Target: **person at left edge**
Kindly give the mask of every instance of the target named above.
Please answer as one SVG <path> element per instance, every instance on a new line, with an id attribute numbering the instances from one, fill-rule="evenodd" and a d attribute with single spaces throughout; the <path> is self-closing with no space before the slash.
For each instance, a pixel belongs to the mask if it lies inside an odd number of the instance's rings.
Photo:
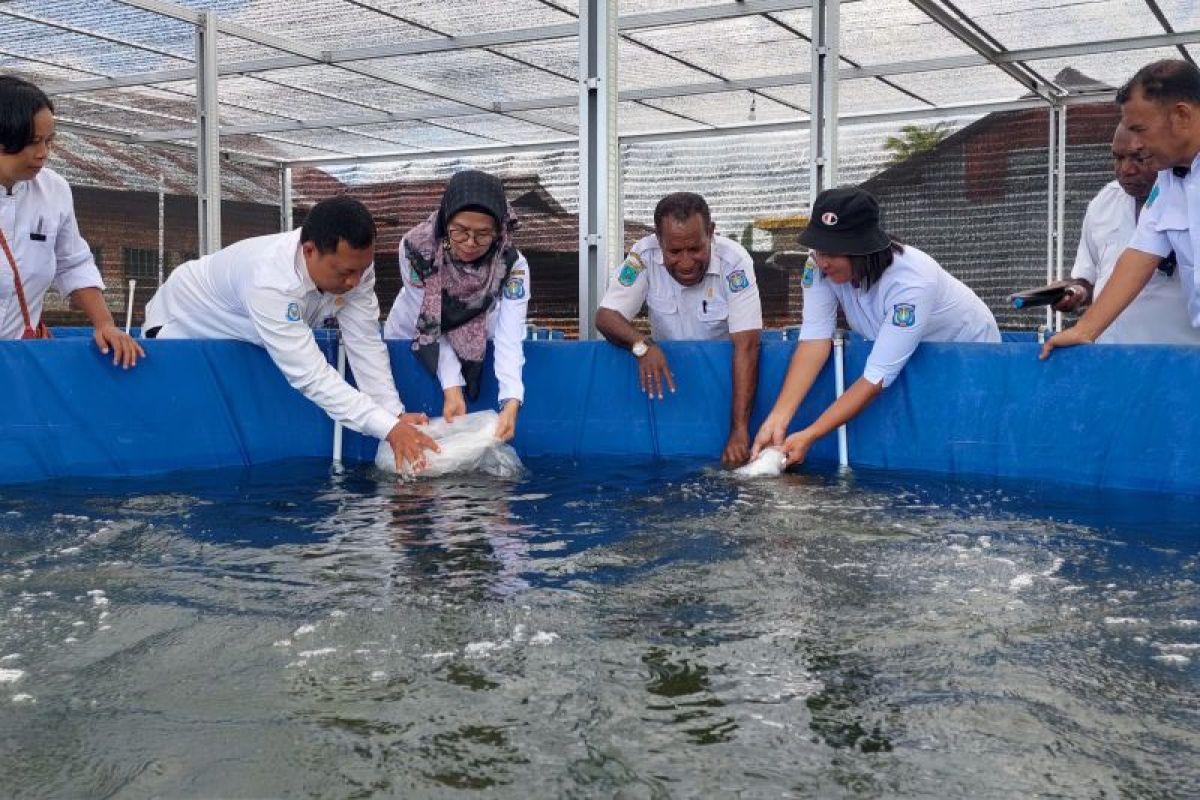
<path id="1" fill-rule="evenodd" d="M 94 329 L 94 339 L 103 354 L 113 353 L 113 363 L 131 368 L 144 353 L 139 344 L 116 326 L 102 294 L 104 285 L 89 246 L 79 233 L 70 187 L 62 177 L 46 166 L 55 135 L 54 109 L 50 100 L 37 86 L 13 76 L 0 76 L 0 225 L 9 252 L 0 251 L 0 339 L 35 338 L 39 329 L 45 293 L 52 285 L 86 314 Z M 24 296 L 25 310 L 17 291 L 18 279 Z"/>
<path id="2" fill-rule="evenodd" d="M 722 453 L 722 464 L 729 468 L 746 462 L 749 457 L 749 421 L 757 379 L 762 317 L 760 297 L 751 256 L 740 244 L 716 234 L 707 202 L 699 193 L 679 192 L 664 196 L 656 206 L 654 217 L 655 233 L 636 242 L 611 281 L 596 313 L 596 328 L 611 344 L 628 349 L 636 359 L 642 392 L 663 399 L 663 383 L 673 392 L 676 386 L 664 352 L 651 337 L 644 336 L 631 322 L 645 304 L 648 308 L 652 336 L 667 340 L 732 340 L 732 396 L 729 434 Z"/>
<path id="3" fill-rule="evenodd" d="M 438 378 L 443 390 L 443 416 L 449 423 L 466 412 L 466 399 L 475 400 L 479 395 L 487 339 L 494 342 L 494 366 L 499 392 L 499 417 L 494 436 L 506 442 L 515 436 L 517 415 L 525 397 L 523 379 L 525 321 L 531 290 L 529 265 L 512 240 L 517 220 L 498 177 L 474 169 L 457 173 L 450 179 L 438 209 L 404 236 L 399 248 L 399 263 L 403 285 L 383 327 L 385 339 L 411 339 L 418 360 Z"/>
<path id="4" fill-rule="evenodd" d="M 143 329 L 146 338 L 236 339 L 264 347 L 291 385 L 346 427 L 389 442 L 400 470 L 405 460 L 417 471 L 424 465 L 424 448 L 439 449 L 432 439 L 412 426 L 426 421 L 424 414 L 405 414 L 391 372 L 387 351 L 380 336 L 378 302 L 374 290 L 373 248 L 376 225 L 365 205 L 343 195 L 316 203 L 299 230 L 247 239 L 214 253 L 179 265 L 147 304 Z M 311 327 L 331 316 L 336 317 L 359 389 L 355 389 L 330 365 L 318 347 Z"/>

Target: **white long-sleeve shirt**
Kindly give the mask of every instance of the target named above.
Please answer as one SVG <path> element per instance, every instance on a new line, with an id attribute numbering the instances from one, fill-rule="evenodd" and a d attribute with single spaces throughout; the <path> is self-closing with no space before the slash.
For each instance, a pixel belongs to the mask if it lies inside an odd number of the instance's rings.
<path id="1" fill-rule="evenodd" d="M 16 182 L 10 195 L 0 186 L 0 225 L 16 260 L 32 324 L 35 328 L 41 318 L 45 293 L 51 285 L 64 297 L 79 289 L 92 287 L 103 290 L 104 285 L 88 244 L 79 233 L 70 187 L 64 179 L 49 168 L 43 168 L 32 180 Z M 24 329 L 24 322 L 15 288 L 13 273 L 7 258 L 0 251 L 0 339 L 20 339 Z"/>
<path id="2" fill-rule="evenodd" d="M 1142 344 L 1146 343 L 1200 345 L 1200 330 L 1192 327 L 1187 310 L 1187 301 L 1183 289 L 1181 271 L 1178 267 L 1171 276 L 1158 269 L 1143 290 L 1098 339 L 1097 343 L 1116 344 Z M 1094 286 L 1093 296 L 1097 298 L 1110 278 L 1116 262 L 1133 237 L 1136 227 L 1136 201 L 1114 180 L 1102 188 L 1088 204 L 1071 278 L 1089 280 Z"/>
<path id="3" fill-rule="evenodd" d="M 895 253 L 893 262 L 883 273 L 879 281 L 865 291 L 850 283 L 838 284 L 826 278 L 810 259 L 804 270 L 802 285 L 804 295 L 803 318 L 799 339 L 804 340 L 830 339 L 835 331 L 837 307 L 840 303 L 852 330 L 874 342 L 863 373 L 870 382 L 887 387 L 893 382 L 922 341 L 1001 342 L 997 324 L 990 310 L 970 289 L 947 272 L 931 257 L 911 245 L 904 245 L 904 253 Z"/>
<path id="4" fill-rule="evenodd" d="M 494 366 L 499 388 L 499 400 L 514 399 L 524 403 L 524 387 L 522 373 L 524 362 L 523 345 L 527 312 L 531 291 L 529 268 L 524 256 L 519 254 L 502 288 L 500 300 L 492 304 L 487 311 L 487 335 L 494 343 Z M 399 259 L 403 286 L 390 311 L 384 326 L 384 339 L 416 339 L 416 325 L 426 290 L 411 268 L 406 254 L 405 245 L 401 241 Z M 439 341 L 438 380 L 443 389 L 464 385 L 461 363 L 444 334 Z"/>
<path id="5" fill-rule="evenodd" d="M 265 347 L 290 384 L 348 428 L 382 439 L 393 428 L 403 409 L 391 372 L 389 358 L 379 332 L 374 266 L 368 267 L 357 287 L 341 295 L 321 292 L 311 279 L 300 248 L 300 230 L 251 238 L 177 267 L 146 307 L 145 331 L 161 325 L 157 338 L 236 339 Z M 337 319 L 350 363 L 360 390 L 351 387 L 328 362 L 316 344 L 312 330 L 330 316 Z"/>

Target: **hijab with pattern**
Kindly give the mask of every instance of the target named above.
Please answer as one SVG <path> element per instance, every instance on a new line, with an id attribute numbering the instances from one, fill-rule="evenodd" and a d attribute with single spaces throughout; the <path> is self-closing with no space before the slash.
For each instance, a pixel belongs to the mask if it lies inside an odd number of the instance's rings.
<path id="1" fill-rule="evenodd" d="M 484 172 L 469 170 L 454 174 L 443 195 L 439 209 L 405 236 L 402 246 L 413 274 L 424 287 L 425 292 L 416 326 L 417 335 L 412 346 L 422 364 L 433 374 L 437 374 L 440 340 L 445 337 L 462 364 L 466 395 L 471 401 L 478 398 L 487 338 L 487 312 L 498 299 L 505 281 L 520 255 L 512 241 L 517 218 L 505 195 L 500 179 Z M 496 222 L 497 235 L 488 251 L 476 261 L 465 264 L 454 257 L 448 237 L 448 224 L 457 213 L 468 210 L 486 213 Z"/>

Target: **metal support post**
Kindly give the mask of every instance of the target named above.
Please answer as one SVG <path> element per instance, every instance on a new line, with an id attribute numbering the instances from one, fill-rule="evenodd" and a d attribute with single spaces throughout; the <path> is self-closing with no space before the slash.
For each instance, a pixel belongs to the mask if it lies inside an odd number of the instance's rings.
<path id="1" fill-rule="evenodd" d="M 845 350 L 846 336 L 844 330 L 835 331 L 834 343 L 835 387 L 836 397 L 840 398 L 845 392 Z M 843 424 L 837 428 L 838 462 L 840 469 L 845 469 L 849 468 L 847 426 Z"/>
<path id="2" fill-rule="evenodd" d="M 291 167 L 285 166 L 280 169 L 280 232 L 290 232 L 294 228 L 293 215 L 293 202 L 292 171 Z"/>
<path id="3" fill-rule="evenodd" d="M 217 41 L 218 25 L 216 12 L 206 11 L 195 35 L 197 96 L 197 159 L 198 177 L 197 192 L 199 253 L 203 255 L 215 252 L 221 248 L 221 212 L 219 134 L 219 113 L 217 75 Z"/>
<path id="4" fill-rule="evenodd" d="M 1058 111 L 1058 179 L 1055 184 L 1056 194 L 1055 235 L 1056 247 L 1055 260 L 1056 280 L 1062 280 L 1066 277 L 1065 272 L 1066 268 L 1064 255 L 1065 241 L 1065 208 L 1067 189 L 1067 153 L 1068 149 L 1067 128 L 1068 107 L 1060 104 Z M 1061 312 L 1055 312 L 1055 332 L 1063 330 L 1063 316 Z"/>
<path id="5" fill-rule="evenodd" d="M 1065 164 L 1065 107 L 1056 102 L 1049 106 L 1047 169 L 1047 238 L 1046 261 L 1046 283 L 1051 283 L 1061 277 L 1063 251 L 1062 232 L 1064 204 Z M 1053 332 L 1061 330 L 1062 316 L 1060 312 L 1055 312 L 1051 306 L 1047 306 L 1044 324 L 1047 330 Z"/>
<path id="6" fill-rule="evenodd" d="M 580 4 L 580 34 L 579 153 L 580 157 L 579 228 L 579 339 L 596 339 L 595 318 L 596 308 L 606 289 L 611 268 L 623 253 L 623 226 L 619 207 L 620 189 L 620 168 L 617 129 L 617 6 L 604 0 L 584 0 Z"/>
<path id="7" fill-rule="evenodd" d="M 811 9 L 812 19 L 811 74 L 810 177 L 811 201 L 820 191 L 837 185 L 838 155 L 838 73 L 839 51 L 839 0 L 814 0 Z"/>

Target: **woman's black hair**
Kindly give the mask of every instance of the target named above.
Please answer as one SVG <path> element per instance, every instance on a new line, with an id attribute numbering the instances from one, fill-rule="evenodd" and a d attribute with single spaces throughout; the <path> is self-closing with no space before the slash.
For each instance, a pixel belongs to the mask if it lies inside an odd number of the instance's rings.
<path id="1" fill-rule="evenodd" d="M 45 107 L 53 113 L 54 107 L 48 96 L 34 84 L 17 77 L 8 75 L 0 75 L 0 149 L 7 154 L 14 154 L 20 152 L 32 142 L 35 136 L 34 116 Z"/>
<path id="2" fill-rule="evenodd" d="M 854 283 L 865 292 L 878 282 L 884 272 L 893 262 L 895 254 L 903 253 L 904 249 L 903 243 L 889 235 L 891 242 L 890 246 L 883 250 L 864 255 L 853 255 L 849 256 L 852 269 L 852 275 Z"/>

